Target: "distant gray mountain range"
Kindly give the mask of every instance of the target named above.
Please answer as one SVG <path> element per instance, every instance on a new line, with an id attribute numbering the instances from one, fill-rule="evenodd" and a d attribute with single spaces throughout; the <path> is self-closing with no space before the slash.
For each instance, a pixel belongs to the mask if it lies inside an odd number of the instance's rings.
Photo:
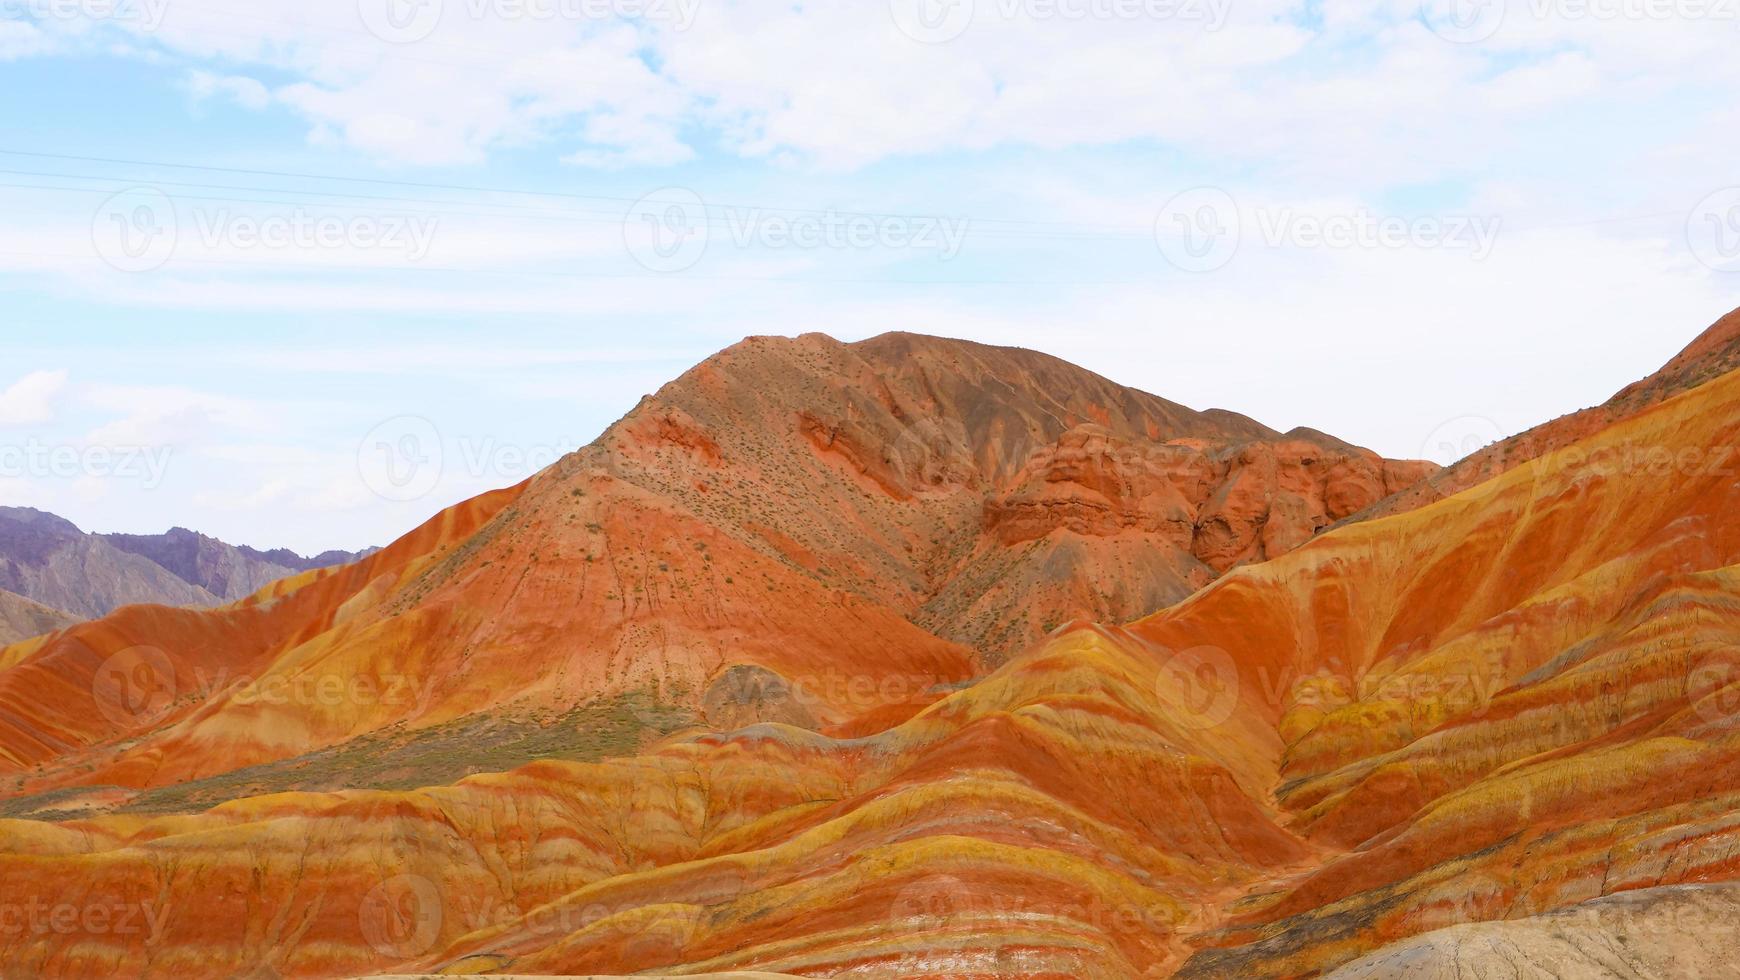
<path id="1" fill-rule="evenodd" d="M 88 534 L 62 517 L 32 508 L 0 507 L 0 645 L 78 621 L 101 616 L 124 604 L 151 603 L 180 606 L 216 606 L 245 597 L 278 579 L 312 569 L 349 563 L 374 552 L 330 551 L 307 559 L 283 548 L 270 551 L 235 545 L 180 527 L 158 535 Z"/>

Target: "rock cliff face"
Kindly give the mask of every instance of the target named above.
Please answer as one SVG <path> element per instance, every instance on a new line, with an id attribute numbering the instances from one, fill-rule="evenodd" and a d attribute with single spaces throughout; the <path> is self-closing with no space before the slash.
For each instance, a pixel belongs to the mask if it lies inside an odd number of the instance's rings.
<path id="1" fill-rule="evenodd" d="M 1319 435 L 1295 433 L 1263 440 L 1222 443 L 1186 438 L 1159 443 L 1121 439 L 1099 425 L 1088 423 L 1069 429 L 1055 442 L 1034 451 L 1020 470 L 985 501 L 985 534 L 945 586 L 927 604 L 918 621 L 944 634 L 1002 640 L 1011 624 L 1038 622 L 1047 630 L 1077 617 L 1119 623 L 1172 604 L 1234 567 L 1286 554 L 1334 522 L 1437 471 L 1431 463 L 1392 461 Z M 1031 638 L 1016 634 L 1007 645 L 1016 649 Z"/>
<path id="2" fill-rule="evenodd" d="M 1574 458 L 1541 456 L 1448 498 L 1292 541 L 1409 479 L 1409 469 L 1309 433 L 1280 434 L 1224 413 L 1192 413 L 1033 354 L 898 336 L 850 346 L 816 337 L 747 341 L 669 385 L 588 448 L 529 482 L 458 506 L 363 562 L 285 580 L 233 607 L 205 612 L 138 607 L 0 652 L 0 766 L 8 776 L 0 824 L 0 892 L 14 902 L 104 909 L 104 927 L 0 931 L 0 960 L 28 975 L 340 977 L 378 972 L 594 975 L 736 973 L 861 977 L 1299 977 L 1439 962 L 1502 965 L 1526 949 L 1580 949 L 1676 915 L 1694 931 L 1729 913 L 1721 895 L 1663 899 L 1641 891 L 1740 880 L 1740 475 L 1721 452 L 1740 443 L 1740 371 L 1709 378 L 1578 439 Z M 998 659 L 956 638 L 991 637 L 995 609 L 1064 609 L 1147 601 L 1198 576 L 1212 582 L 1126 627 L 1074 617 Z M 1679 468 L 1669 480 L 1640 463 L 1665 455 Z"/>

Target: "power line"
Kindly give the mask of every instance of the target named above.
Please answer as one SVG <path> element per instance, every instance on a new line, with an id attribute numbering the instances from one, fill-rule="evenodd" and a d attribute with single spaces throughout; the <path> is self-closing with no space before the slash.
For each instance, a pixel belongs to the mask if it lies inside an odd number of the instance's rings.
<path id="1" fill-rule="evenodd" d="M 179 187 L 207 190 L 232 191 L 410 204 L 434 206 L 416 209 L 424 213 L 474 217 L 620 225 L 628 215 L 614 210 L 555 208 L 481 201 L 454 201 L 274 187 L 243 187 L 208 183 L 23 170 L 0 168 L 0 174 L 48 179 L 65 179 L 112 182 L 120 185 Z M 1151 241 L 1149 234 L 1112 234 L 1024 231 L 1016 229 L 975 229 L 971 218 L 963 218 L 962 235 L 969 238 L 1061 240 L 1066 241 L 1122 240 Z M 198 195 L 177 191 L 170 200 L 213 201 L 270 204 L 295 204 L 324 203 L 274 200 L 256 197 Z M 128 187 L 89 188 L 0 182 L 0 187 L 95 194 L 115 193 Z M 729 228 L 740 223 L 733 215 L 703 214 L 700 220 L 713 227 Z M 455 209 L 455 204 L 470 208 L 502 208 L 530 213 L 509 215 Z M 600 215 L 605 217 L 581 217 L 587 215 Z"/>
<path id="2" fill-rule="evenodd" d="M 233 167 L 29 151 L 0 147 L 0 154 L 122 166 L 156 167 L 294 179 L 373 184 L 431 190 L 510 195 L 634 204 L 646 199 L 616 196 L 475 185 L 409 181 L 380 178 Z M 705 202 L 705 207 L 804 214 L 831 214 L 849 217 L 908 219 L 937 217 L 941 215 L 850 210 L 846 209 L 762 205 L 720 202 Z M 954 215 L 979 224 L 1039 225 L 1066 228 L 1109 228 L 1121 233 L 1147 234 L 1146 225 L 1139 228 L 1039 220 L 974 218 L 964 215 Z"/>
<path id="3" fill-rule="evenodd" d="M 791 215 L 904 220 L 960 220 L 966 222 L 971 237 L 1077 240 L 1151 239 L 1153 232 L 1149 226 L 1117 226 L 1034 219 L 995 219 L 958 215 L 924 214 L 804 207 L 706 202 L 702 197 L 703 219 L 711 224 L 732 221 L 733 215 L 720 215 L 713 212 L 771 212 Z M 291 179 L 365 184 L 466 193 L 493 194 L 578 201 L 637 204 L 648 199 L 495 186 L 409 181 L 380 178 L 194 164 L 20 150 L 0 147 L 0 155 L 62 160 L 119 166 L 156 167 Z M 46 177 L 56 179 L 109 180 L 126 183 L 300 195 L 323 195 L 345 198 L 519 210 L 559 215 L 582 214 L 612 216 L 619 221 L 625 213 L 613 210 L 560 209 L 492 201 L 451 201 L 358 194 L 329 190 L 312 191 L 289 188 L 255 188 L 132 177 L 37 172 L 0 169 L 0 173 Z M 1545 222 L 1512 230 L 1531 231 L 1586 227 L 1682 217 L 1682 212 L 1664 211 L 1566 222 Z M 984 225 L 1026 225 L 1061 229 L 1054 232 L 1008 228 L 984 229 Z"/>
<path id="4" fill-rule="evenodd" d="M 751 276 L 731 275 L 691 275 L 687 273 L 626 272 L 616 273 L 604 272 L 508 270 L 419 265 L 393 265 L 343 269 L 320 263 L 276 263 L 268 269 L 255 263 L 183 257 L 173 257 L 164 266 L 188 263 L 225 267 L 246 268 L 266 272 L 283 269 L 363 273 L 386 272 L 409 272 L 438 274 L 591 280 L 604 279 L 638 279 L 672 281 L 752 282 L 790 285 L 831 284 L 937 286 L 1071 286 L 1082 285 L 1105 286 L 1159 285 L 1164 279 L 1109 280 L 963 279 L 915 279 Z M 86 254 L 47 253 L 34 251 L 0 250 L 0 254 L 20 257 L 65 259 L 82 263 L 101 262 L 100 257 Z M 144 276 L 152 273 L 120 273 L 131 276 Z"/>

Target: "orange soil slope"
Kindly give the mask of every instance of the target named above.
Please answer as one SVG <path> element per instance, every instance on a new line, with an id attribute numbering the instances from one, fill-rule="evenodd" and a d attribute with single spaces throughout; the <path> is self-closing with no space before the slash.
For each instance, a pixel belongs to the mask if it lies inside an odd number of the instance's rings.
<path id="1" fill-rule="evenodd" d="M 777 725 L 679 738 L 640 758 L 592 765 L 545 763 L 444 788 L 405 793 L 292 794 L 236 801 L 195 817 L 113 817 L 63 824 L 1 823 L 0 892 L 154 913 L 154 932 L 0 935 L 0 959 L 40 974 L 229 975 L 237 971 L 335 977 L 375 969 L 591 974 L 752 969 L 807 975 L 900 976 L 1018 971 L 1030 976 L 1159 976 L 1183 958 L 1180 930 L 1199 927 L 1205 910 L 1268 868 L 1302 864 L 1309 852 L 1249 796 L 1280 748 L 1271 735 L 1252 728 L 1238 747 L 1162 719 L 1170 692 L 1150 656 L 1130 654 L 1117 637 L 1082 629 L 880 736 L 840 741 Z"/>
<path id="2" fill-rule="evenodd" d="M 539 725 L 577 705 L 621 695 L 704 715 L 718 728 L 771 719 L 818 730 L 871 731 L 904 718 L 1058 623 L 1083 615 L 1120 620 L 1164 606 L 1239 561 L 1275 554 L 1417 477 L 1423 464 L 1394 463 L 1314 433 L 1284 437 L 1231 412 L 1195 412 L 1033 352 L 895 334 L 849 346 L 822 336 L 750 339 L 708 360 L 642 403 L 596 441 L 523 485 L 456 508 L 381 554 L 332 574 L 302 576 L 211 615 L 139 607 L 81 626 L 0 662 L 0 768 L 12 796 L 90 788 L 101 805 L 128 800 L 128 791 L 171 786 L 331 749 L 375 733 L 424 731 L 471 715 Z"/>
<path id="3" fill-rule="evenodd" d="M 372 970 L 567 974 L 757 970 L 804 976 L 895 977 L 1314 976 L 1399 939 L 1462 921 L 1520 917 L 1617 891 L 1740 876 L 1740 527 L 1739 372 L 1668 399 L 1579 443 L 1584 466 L 1538 459 L 1470 492 L 1391 518 L 1343 527 L 1269 563 L 1240 567 L 1180 605 L 1123 630 L 1076 622 L 983 680 L 882 731 L 842 738 L 778 724 L 678 735 L 635 757 L 594 764 L 550 762 L 419 791 L 273 795 L 242 800 L 196 815 L 0 823 L 0 895 L 137 912 L 138 929 L 0 930 L 0 960 L 39 974 L 340 976 Z"/>
<path id="4" fill-rule="evenodd" d="M 1242 902 L 1232 923 L 1183 970 L 1186 976 L 1291 976 L 1322 969 L 1387 941 L 1458 921 L 1517 916 L 1639 886 L 1735 877 L 1740 805 L 1739 679 L 1740 587 L 1740 372 L 1682 394 L 1578 444 L 1573 456 L 1541 457 L 1481 487 L 1396 518 L 1343 528 L 1275 563 L 1241 570 L 1192 600 L 1134 628 L 1156 644 L 1214 643 L 1237 665 L 1247 708 L 1272 720 L 1287 743 L 1276 792 L 1295 832 L 1346 853 L 1313 874 Z"/>

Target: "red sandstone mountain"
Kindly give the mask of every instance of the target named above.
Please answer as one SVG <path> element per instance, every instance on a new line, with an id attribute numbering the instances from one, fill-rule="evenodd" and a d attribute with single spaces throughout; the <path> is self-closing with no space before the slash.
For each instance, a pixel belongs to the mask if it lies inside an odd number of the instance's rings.
<path id="1" fill-rule="evenodd" d="M 583 451 L 525 485 L 455 507 L 378 555 L 211 613 L 138 608 L 0 653 L 0 755 L 16 774 L 0 833 L 0 892 L 138 911 L 152 930 L 0 933 L 0 959 L 33 974 L 342 976 L 373 972 L 931 977 L 1383 976 L 1385 946 L 1414 966 L 1501 970 L 1557 943 L 1627 934 L 1645 945 L 1625 962 L 1660 963 L 1732 904 L 1694 883 L 1739 879 L 1740 692 L 1740 481 L 1715 461 L 1740 438 L 1740 372 L 1670 391 L 1464 493 L 1310 536 L 1407 480 L 1404 469 L 1306 432 L 1282 437 L 1234 415 L 1190 412 L 1035 355 L 895 335 L 853 346 L 815 338 L 749 341 L 684 375 Z M 1071 619 L 1032 646 L 1019 640 L 1085 599 L 1133 604 L 1219 573 L 1207 586 L 1127 627 Z M 1674 479 L 1635 465 L 1583 465 L 1667 453 Z M 1513 929 L 1444 935 L 1437 929 L 1512 918 Z M 373 686 L 319 694 L 327 678 L 361 678 Z M 410 682 L 410 703 L 383 695 L 394 674 Z M 240 688 L 211 682 L 227 670 L 258 679 Z M 1721 349 L 1722 325 L 1693 352 Z"/>
<path id="2" fill-rule="evenodd" d="M 413 732 L 493 712 L 527 725 L 603 699 L 636 698 L 642 713 L 697 712 L 742 721 L 760 716 L 826 730 L 913 711 L 1074 617 L 1127 619 L 1162 608 L 1236 564 L 1279 554 L 1430 469 L 1429 464 L 1395 463 L 1312 432 L 1281 435 L 1232 412 L 1196 412 L 1037 353 L 893 333 L 855 345 L 822 336 L 750 339 L 708 360 L 642 403 L 597 440 L 524 485 L 461 506 L 382 553 L 333 573 L 302 575 L 210 617 L 139 608 L 54 638 L 0 680 L 0 743 L 25 793 L 101 785 L 155 789 L 323 750 L 400 725 Z M 290 703 L 260 693 L 361 677 L 395 693 L 360 704 Z M 105 679 L 119 668 L 152 681 L 157 699 L 104 711 Z M 839 687 L 864 665 L 895 686 L 866 695 Z M 42 698 L 44 684 L 92 694 Z"/>

